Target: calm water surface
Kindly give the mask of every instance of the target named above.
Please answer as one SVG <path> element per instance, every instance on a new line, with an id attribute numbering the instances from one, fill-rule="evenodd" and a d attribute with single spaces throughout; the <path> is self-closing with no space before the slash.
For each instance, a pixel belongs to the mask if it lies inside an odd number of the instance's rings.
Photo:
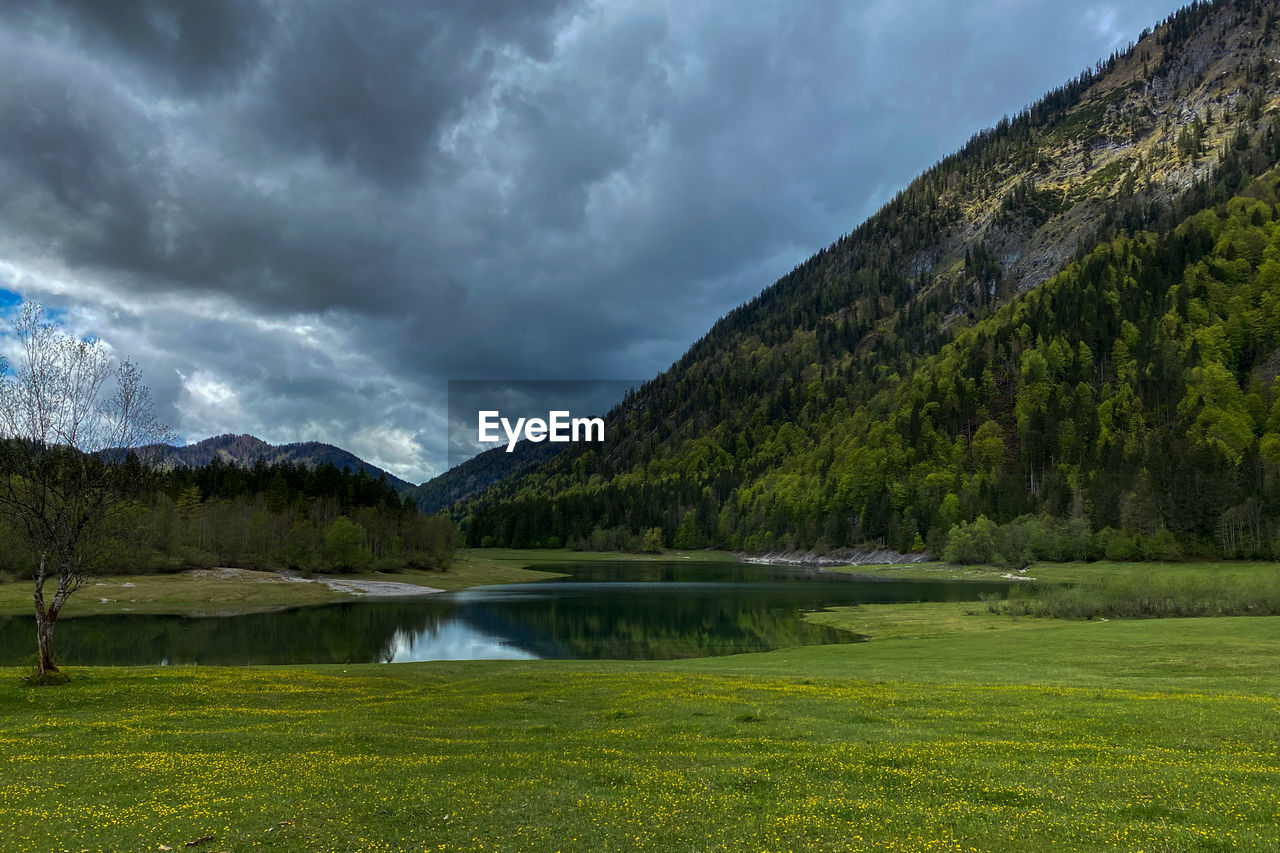
<path id="1" fill-rule="evenodd" d="M 865 603 L 970 600 L 1004 585 L 966 582 L 870 581 L 811 570 L 729 563 L 683 561 L 587 563 L 544 568 L 570 575 L 560 580 L 487 587 L 410 599 L 378 599 L 229 617 L 194 617 L 130 615 L 65 618 L 58 623 L 54 641 L 60 663 L 88 665 L 200 664 L 214 665 L 416 661 L 464 659 L 666 659 L 763 651 L 795 645 L 857 642 L 857 635 L 803 622 L 803 614 L 832 606 Z M 34 646 L 34 619 L 0 618 L 0 664 L 13 665 L 30 657 Z"/>

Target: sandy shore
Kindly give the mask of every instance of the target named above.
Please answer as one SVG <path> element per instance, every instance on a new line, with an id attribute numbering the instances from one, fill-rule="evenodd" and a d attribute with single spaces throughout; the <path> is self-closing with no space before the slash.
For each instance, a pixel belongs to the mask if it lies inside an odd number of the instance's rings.
<path id="1" fill-rule="evenodd" d="M 437 593 L 445 591 L 438 588 L 409 583 L 378 581 L 341 579 L 328 577 L 315 577 L 311 581 L 324 584 L 336 591 L 349 594 L 373 597 L 392 597 L 417 596 Z"/>
<path id="2" fill-rule="evenodd" d="M 350 595 L 370 597 L 397 597 L 429 595 L 445 591 L 438 588 L 409 583 L 341 578 L 326 576 L 303 577 L 296 575 L 278 574 L 278 582 L 289 583 L 313 583 L 322 584 L 337 592 Z M 262 583 L 261 573 L 249 573 L 244 570 L 226 567 L 220 567 L 208 570 L 197 570 L 191 574 L 212 576 L 222 580 L 246 580 L 252 577 L 254 582 Z"/>

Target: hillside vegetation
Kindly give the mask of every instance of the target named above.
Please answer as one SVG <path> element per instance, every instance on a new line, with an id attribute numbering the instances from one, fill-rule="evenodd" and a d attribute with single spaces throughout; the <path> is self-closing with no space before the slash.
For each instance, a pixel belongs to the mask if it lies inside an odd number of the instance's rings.
<path id="1" fill-rule="evenodd" d="M 423 515 L 411 502 L 402 502 L 396 489 L 383 478 L 373 479 L 364 471 L 338 470 L 333 464 L 257 463 L 248 468 L 215 459 L 199 468 L 171 467 L 143 488 L 106 532 L 92 571 L 98 574 L 132 574 L 219 566 L 264 569 L 357 571 L 367 569 L 444 568 L 453 553 L 457 537 L 455 525 L 445 517 Z M 39 561 L 16 516 L 0 515 L 0 580 L 31 577 Z"/>
<path id="2" fill-rule="evenodd" d="M 529 546 L 553 540 L 581 544 L 612 530 L 620 540 L 657 527 L 667 546 L 825 549 L 871 543 L 906 551 L 930 548 L 959 560 L 1169 557 L 1188 552 L 1270 557 L 1276 554 L 1280 428 L 1275 381 L 1280 368 L 1280 244 L 1276 237 L 1276 163 L 1280 161 L 1280 83 L 1269 69 L 1280 57 L 1269 4 L 1235 1 L 1191 4 L 1132 45 L 971 142 L 920 176 L 879 213 L 717 323 L 681 360 L 614 409 L 605 446 L 575 447 L 539 468 L 512 476 L 456 508 L 470 544 Z"/>
<path id="3" fill-rule="evenodd" d="M 511 453 L 503 446 L 484 451 L 420 485 L 401 490 L 401 500 L 412 503 L 425 513 L 436 513 L 456 502 L 470 498 L 485 491 L 490 486 L 506 477 L 547 461 L 564 449 L 565 445 L 541 442 L 520 441 Z"/>

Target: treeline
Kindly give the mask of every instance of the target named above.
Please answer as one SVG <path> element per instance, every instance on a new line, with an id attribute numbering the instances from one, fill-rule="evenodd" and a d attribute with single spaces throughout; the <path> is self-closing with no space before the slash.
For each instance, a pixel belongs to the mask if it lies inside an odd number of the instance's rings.
<path id="1" fill-rule="evenodd" d="M 116 518 L 115 531 L 99 544 L 101 553 L 96 570 L 104 574 L 157 572 L 217 566 L 304 571 L 400 570 L 406 568 L 445 569 L 457 544 L 456 524 L 444 517 L 424 515 L 410 502 L 402 502 L 396 490 L 383 479 L 329 464 L 310 466 L 299 463 L 258 463 L 248 469 L 216 460 L 203 467 L 166 470 L 150 481 L 145 495 L 129 503 Z M 13 519 L 0 518 L 0 572 L 27 577 L 36 563 Z"/>
<path id="2" fill-rule="evenodd" d="M 939 555 L 945 561 L 961 564 L 1003 565 L 1012 568 L 1023 568 L 1035 561 L 1091 561 L 1101 559 L 1120 561 L 1176 561 L 1184 556 L 1180 544 L 1168 528 L 1160 527 L 1153 533 L 1141 533 L 1108 527 L 1094 533 L 1086 519 L 1078 516 L 1064 521 L 1047 515 L 1023 517 L 998 525 L 982 514 L 973 523 L 959 522 L 948 533 Z M 1268 546 L 1263 553 L 1251 553 L 1243 556 L 1271 558 L 1272 552 Z"/>

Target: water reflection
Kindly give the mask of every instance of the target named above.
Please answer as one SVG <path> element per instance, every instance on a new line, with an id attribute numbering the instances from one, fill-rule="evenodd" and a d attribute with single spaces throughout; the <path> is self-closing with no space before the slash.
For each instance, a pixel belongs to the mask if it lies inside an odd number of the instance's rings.
<path id="1" fill-rule="evenodd" d="M 535 659 L 537 655 L 503 642 L 500 638 L 483 633 L 459 620 L 432 627 L 426 631 L 397 630 L 391 641 L 387 661 L 407 662 L 441 660 L 518 659 Z"/>
<path id="2" fill-rule="evenodd" d="M 566 658 L 666 659 L 763 651 L 787 646 L 858 641 L 858 636 L 802 621 L 803 613 L 841 604 L 934 600 L 971 600 L 994 584 L 860 581 L 811 571 L 727 563 L 611 563 L 566 566 L 560 570 L 572 575 L 565 580 L 482 588 L 415 599 L 363 601 L 233 617 L 101 616 L 62 620 L 56 638 L 59 659 L 69 664 L 281 664 L 488 659 Z M 0 663 L 15 664 L 28 657 L 34 645 L 34 620 L 14 617 L 0 620 Z"/>

